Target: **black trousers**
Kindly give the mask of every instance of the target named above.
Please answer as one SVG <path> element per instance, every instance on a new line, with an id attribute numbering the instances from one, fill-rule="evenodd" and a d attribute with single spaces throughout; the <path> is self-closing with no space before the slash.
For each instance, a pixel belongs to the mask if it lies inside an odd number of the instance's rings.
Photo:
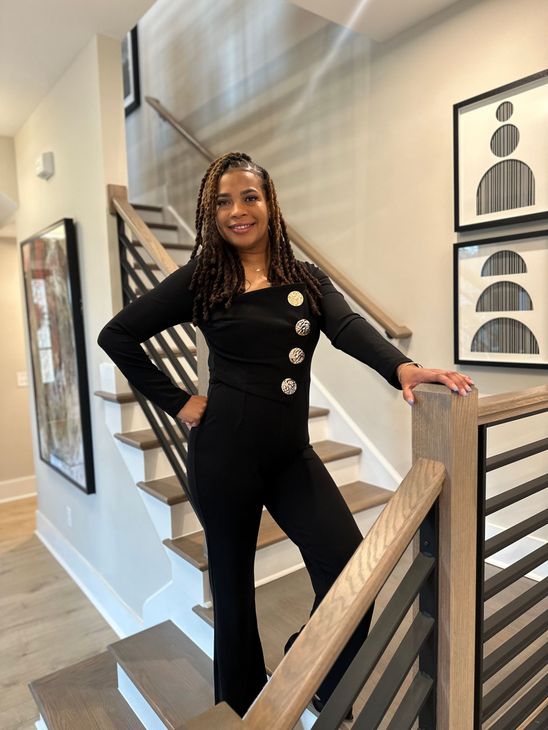
<path id="1" fill-rule="evenodd" d="M 270 400 L 216 382 L 209 387 L 208 406 L 200 425 L 190 430 L 188 465 L 190 500 L 205 530 L 214 613 L 214 676 L 215 702 L 226 701 L 242 717 L 267 681 L 263 653 L 258 631 L 255 605 L 254 564 L 258 532 L 263 505 L 299 549 L 310 576 L 315 595 L 311 613 L 315 610 L 362 540 L 362 535 L 335 482 L 309 443 L 307 388 L 288 397 L 287 403 Z M 326 701 L 367 635 L 372 613 L 372 608 L 362 620 L 338 660 L 317 690 L 321 700 Z M 295 634 L 288 638 L 287 647 L 297 638 Z"/>

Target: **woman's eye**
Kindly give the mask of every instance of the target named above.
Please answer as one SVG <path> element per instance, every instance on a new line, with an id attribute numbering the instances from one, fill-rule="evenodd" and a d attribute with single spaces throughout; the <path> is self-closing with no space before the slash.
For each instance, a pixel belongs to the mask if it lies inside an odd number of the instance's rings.
<path id="1" fill-rule="evenodd" d="M 253 196 L 249 196 L 245 199 L 248 201 L 254 201 L 258 200 L 258 196 L 252 195 Z"/>
<path id="2" fill-rule="evenodd" d="M 218 206 L 222 206 L 228 202 L 227 200 L 218 200 L 217 203 Z"/>

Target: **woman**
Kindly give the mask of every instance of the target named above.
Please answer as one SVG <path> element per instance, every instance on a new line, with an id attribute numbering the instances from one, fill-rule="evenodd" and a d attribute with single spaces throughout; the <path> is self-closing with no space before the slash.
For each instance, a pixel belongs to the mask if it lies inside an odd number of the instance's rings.
<path id="1" fill-rule="evenodd" d="M 121 310 L 102 330 L 97 341 L 133 385 L 166 412 L 191 426 L 188 448 L 189 498 L 200 520 L 206 537 L 215 626 L 214 653 L 215 702 L 226 701 L 242 717 L 267 680 L 256 620 L 253 571 L 257 537 L 263 504 L 300 550 L 315 592 L 313 612 L 362 540 L 360 531 L 336 484 L 310 444 L 308 429 L 310 360 L 322 330 L 333 345 L 377 370 L 392 386 L 402 389 L 404 398 L 412 404 L 414 387 L 422 382 L 439 382 L 464 395 L 471 390 L 471 379 L 459 373 L 421 368 L 384 339 L 365 319 L 351 309 L 323 271 L 311 263 L 295 260 L 270 174 L 243 153 L 228 153 L 211 163 L 202 180 L 197 201 L 196 242 L 190 261 L 151 291 Z M 139 344 L 167 327 L 189 321 L 200 327 L 208 343 L 210 380 L 207 397 L 185 393 L 152 364 Z M 319 688 L 314 702 L 320 709 L 368 633 L 372 608 L 357 628 L 340 657 Z M 298 634 L 287 639 L 287 650 Z"/>

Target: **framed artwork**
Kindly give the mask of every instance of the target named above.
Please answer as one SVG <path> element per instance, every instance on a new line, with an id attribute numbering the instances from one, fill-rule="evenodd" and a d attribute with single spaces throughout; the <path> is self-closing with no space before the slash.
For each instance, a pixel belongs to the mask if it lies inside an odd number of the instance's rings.
<path id="1" fill-rule="evenodd" d="M 88 494 L 95 492 L 89 395 L 75 226 L 72 219 L 63 219 L 21 243 L 22 266 L 35 398 L 40 459 Z"/>
<path id="2" fill-rule="evenodd" d="M 123 87 L 125 114 L 126 117 L 139 107 L 141 102 L 140 93 L 139 59 L 137 25 L 131 31 L 127 33 L 122 43 L 122 59 Z"/>
<path id="3" fill-rule="evenodd" d="M 454 334 L 455 362 L 461 364 L 509 366 L 531 368 L 548 368 L 548 230 L 541 231 L 459 243 L 454 245 Z"/>
<path id="4" fill-rule="evenodd" d="M 535 74 L 454 105 L 453 112 L 454 158 L 454 199 L 455 231 L 462 231 L 522 222 L 548 217 L 548 68 Z"/>

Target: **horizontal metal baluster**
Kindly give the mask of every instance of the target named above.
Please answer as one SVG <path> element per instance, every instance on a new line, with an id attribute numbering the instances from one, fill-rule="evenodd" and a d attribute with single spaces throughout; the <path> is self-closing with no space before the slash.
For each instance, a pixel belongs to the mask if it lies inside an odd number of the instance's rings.
<path id="1" fill-rule="evenodd" d="M 484 557 L 487 558 L 520 539 L 534 532 L 548 523 L 548 508 L 519 523 L 491 538 L 485 541 Z"/>
<path id="2" fill-rule="evenodd" d="M 512 564 L 507 568 L 501 570 L 484 582 L 484 595 L 486 601 L 517 580 L 533 570 L 548 559 L 548 543 L 547 543 L 521 559 Z"/>
<path id="3" fill-rule="evenodd" d="M 548 645 L 544 644 L 533 654 L 529 657 L 515 670 L 509 675 L 499 682 L 483 699 L 483 709 L 482 718 L 485 722 L 492 714 L 512 698 L 515 693 L 540 671 L 548 663 Z"/>
<path id="4" fill-rule="evenodd" d="M 483 680 L 484 682 L 499 671 L 512 659 L 538 638 L 542 633 L 548 629 L 548 613 L 544 612 L 525 626 L 504 643 L 484 658 L 483 665 Z"/>
<path id="5" fill-rule="evenodd" d="M 411 730 L 418 715 L 433 691 L 434 682 L 431 676 L 419 671 L 408 689 L 386 730 Z"/>
<path id="6" fill-rule="evenodd" d="M 402 621 L 434 567 L 436 561 L 432 557 L 419 553 L 376 622 L 372 627 L 367 638 L 349 666 L 336 688 L 327 702 L 314 726 L 314 730 L 329 730 L 339 724 L 346 715 L 349 708 L 371 674 Z"/>
<path id="7" fill-rule="evenodd" d="M 489 515 L 533 494 L 543 489 L 548 487 L 548 474 L 544 474 L 523 484 L 505 491 L 487 500 L 486 501 L 486 515 Z"/>
<path id="8" fill-rule="evenodd" d="M 386 713 L 398 691 L 434 626 L 435 622 L 433 618 L 420 612 L 414 620 L 377 684 L 370 697 L 355 721 L 353 726 L 354 730 L 375 730 Z"/>
<path id="9" fill-rule="evenodd" d="M 524 613 L 541 600 L 548 594 L 548 577 L 544 579 L 500 609 L 484 621 L 483 634 L 483 638 L 484 642 L 491 638 L 516 618 Z"/>

